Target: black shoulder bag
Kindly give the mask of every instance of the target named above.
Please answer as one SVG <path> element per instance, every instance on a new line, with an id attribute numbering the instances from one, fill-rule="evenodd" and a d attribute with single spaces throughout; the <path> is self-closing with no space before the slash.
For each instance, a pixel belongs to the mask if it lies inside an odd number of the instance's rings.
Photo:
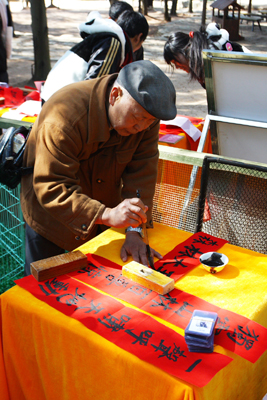
<path id="1" fill-rule="evenodd" d="M 0 139 L 0 182 L 9 188 L 14 190 L 20 182 L 23 175 L 29 174 L 33 172 L 33 167 L 22 167 L 23 160 L 23 156 L 26 145 L 31 129 L 23 126 L 17 128 L 11 127 L 7 129 Z"/>

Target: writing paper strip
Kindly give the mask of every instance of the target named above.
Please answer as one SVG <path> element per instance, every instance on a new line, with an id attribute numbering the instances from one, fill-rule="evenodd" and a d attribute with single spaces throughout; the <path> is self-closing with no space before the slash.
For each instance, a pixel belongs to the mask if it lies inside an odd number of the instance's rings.
<path id="1" fill-rule="evenodd" d="M 150 363 L 172 375 L 198 387 L 203 387 L 211 380 L 213 376 L 233 360 L 229 357 L 215 352 L 210 354 L 189 353 L 184 337 L 145 314 L 125 306 L 118 301 L 108 296 L 104 295 L 76 280 L 65 275 L 39 283 L 31 275 L 16 281 L 16 284 L 32 293 L 36 297 L 63 313 L 81 322 L 88 328 L 125 350 L 130 352 L 145 361 Z"/>
<path id="2" fill-rule="evenodd" d="M 154 265 L 155 270 L 164 274 L 172 278 L 176 281 L 182 278 L 186 274 L 192 270 L 200 264 L 199 257 L 204 253 L 212 251 L 217 252 L 227 241 L 223 239 L 220 239 L 204 233 L 198 232 L 191 236 L 185 241 L 176 246 L 173 250 L 164 256 L 163 259 L 157 261 Z"/>
<path id="3" fill-rule="evenodd" d="M 176 289 L 165 295 L 160 295 L 122 276 L 121 271 L 121 266 L 111 262 L 102 257 L 88 253 L 88 267 L 70 275 L 103 291 L 130 303 L 147 312 L 171 323 L 183 329 L 185 329 L 195 309 L 199 310 L 216 312 L 218 316 L 215 333 L 215 343 L 235 353 L 253 363 L 260 357 L 267 348 L 267 329 L 255 322 L 247 318 L 233 312 L 218 307 L 198 297 Z"/>

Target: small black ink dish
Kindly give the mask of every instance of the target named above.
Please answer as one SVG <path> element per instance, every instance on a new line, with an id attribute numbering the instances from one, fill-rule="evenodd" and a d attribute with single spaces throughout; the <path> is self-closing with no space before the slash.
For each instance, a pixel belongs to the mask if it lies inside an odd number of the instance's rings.
<path id="1" fill-rule="evenodd" d="M 209 272 L 213 274 L 222 271 L 224 267 L 228 264 L 229 260 L 227 256 L 223 254 L 215 252 L 208 252 L 203 254 L 202 254 L 199 259 L 204 268 Z"/>

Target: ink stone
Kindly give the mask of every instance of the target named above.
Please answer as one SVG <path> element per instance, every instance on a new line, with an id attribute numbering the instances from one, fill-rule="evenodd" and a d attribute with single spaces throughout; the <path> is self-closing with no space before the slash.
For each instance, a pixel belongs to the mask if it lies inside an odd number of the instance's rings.
<path id="1" fill-rule="evenodd" d="M 211 267 L 217 267 L 222 265 L 225 263 L 222 260 L 222 255 L 219 253 L 215 253 L 215 252 L 207 259 L 202 261 L 202 264 L 204 264 Z"/>

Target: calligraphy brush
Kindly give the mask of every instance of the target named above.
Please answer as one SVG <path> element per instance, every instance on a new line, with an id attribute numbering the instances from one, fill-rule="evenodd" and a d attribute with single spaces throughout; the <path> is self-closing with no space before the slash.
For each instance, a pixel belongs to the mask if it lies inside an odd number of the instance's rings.
<path id="1" fill-rule="evenodd" d="M 154 269 L 154 263 L 153 258 L 151 254 L 151 250 L 149 244 L 146 225 L 145 223 L 142 223 L 143 237 L 144 242 L 146 245 L 147 256 L 148 258 L 149 264 L 152 269 Z M 141 199 L 140 192 L 137 188 L 136 193 L 137 197 Z"/>

